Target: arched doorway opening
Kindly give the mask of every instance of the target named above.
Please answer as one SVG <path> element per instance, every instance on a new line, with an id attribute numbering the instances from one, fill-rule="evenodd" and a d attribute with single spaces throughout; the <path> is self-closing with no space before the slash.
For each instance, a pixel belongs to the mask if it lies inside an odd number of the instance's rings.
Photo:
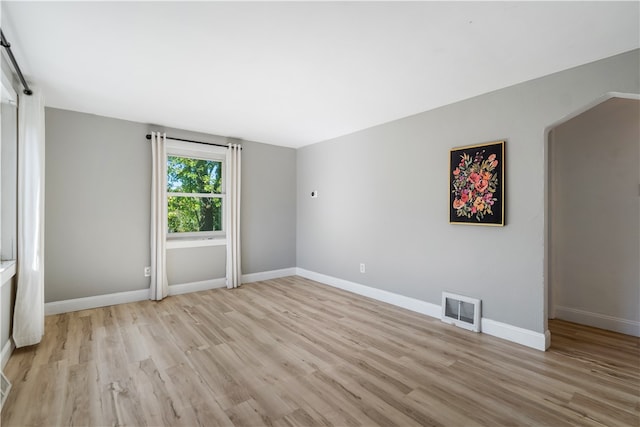
<path id="1" fill-rule="evenodd" d="M 547 128 L 546 195 L 547 211 L 545 247 L 546 251 L 546 300 L 547 318 L 556 318 L 640 337 L 640 316 L 638 304 L 640 297 L 640 144 L 640 98 L 636 95 L 611 94 Z"/>

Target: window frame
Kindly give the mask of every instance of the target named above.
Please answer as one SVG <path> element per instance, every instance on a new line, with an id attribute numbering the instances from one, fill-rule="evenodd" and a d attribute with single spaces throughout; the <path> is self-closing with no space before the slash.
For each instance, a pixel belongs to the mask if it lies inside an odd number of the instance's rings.
<path id="1" fill-rule="evenodd" d="M 226 175 L 226 166 L 227 148 L 210 145 L 171 140 L 167 138 L 166 145 L 166 152 L 165 165 L 167 165 L 169 157 L 182 157 L 203 160 L 209 160 L 221 163 L 221 193 L 190 193 L 172 192 L 165 188 L 166 199 L 165 202 L 165 216 L 168 217 L 168 200 L 170 196 L 205 197 L 220 198 L 222 203 L 222 230 L 212 231 L 184 232 L 169 232 L 167 227 L 167 242 L 176 242 L 192 240 L 218 240 L 226 238 L 226 194 L 227 190 Z M 166 172 L 166 178 L 168 181 L 168 169 Z"/>

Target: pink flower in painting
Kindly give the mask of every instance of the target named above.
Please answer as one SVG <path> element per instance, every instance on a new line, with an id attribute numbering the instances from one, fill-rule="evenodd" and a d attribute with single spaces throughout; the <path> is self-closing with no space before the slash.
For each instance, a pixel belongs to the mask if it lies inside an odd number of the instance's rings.
<path id="1" fill-rule="evenodd" d="M 474 184 L 475 185 L 477 185 L 481 178 L 481 177 L 478 173 L 474 172 L 470 174 L 468 180 Z"/>
<path id="2" fill-rule="evenodd" d="M 478 191 L 478 192 L 482 193 L 487 189 L 489 184 L 488 181 L 483 179 L 478 183 L 476 184 L 476 188 Z"/>

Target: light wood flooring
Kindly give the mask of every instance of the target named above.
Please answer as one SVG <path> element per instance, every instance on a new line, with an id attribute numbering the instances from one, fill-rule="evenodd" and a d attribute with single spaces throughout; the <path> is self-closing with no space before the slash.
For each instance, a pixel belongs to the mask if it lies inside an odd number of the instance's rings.
<path id="1" fill-rule="evenodd" d="M 46 317 L 46 334 L 41 345 L 15 351 L 4 370 L 14 386 L 2 412 L 2 426 L 104 425 L 231 426 L 417 426 L 527 426 L 638 426 L 640 422 L 639 339 L 559 321 L 551 321 L 553 347 L 546 353 L 454 327 L 425 316 L 296 277 L 246 284 L 235 290 L 221 289 L 171 297 L 161 302 L 147 301 Z"/>

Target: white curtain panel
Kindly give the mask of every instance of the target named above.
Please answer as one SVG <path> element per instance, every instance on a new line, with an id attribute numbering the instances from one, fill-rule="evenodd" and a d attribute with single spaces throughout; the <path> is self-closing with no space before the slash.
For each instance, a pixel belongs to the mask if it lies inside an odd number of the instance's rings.
<path id="1" fill-rule="evenodd" d="M 157 132 L 151 132 L 152 158 L 152 177 L 150 245 L 151 247 L 151 272 L 150 299 L 155 300 L 160 300 L 167 296 L 168 290 L 168 282 L 166 268 L 166 241 L 168 225 L 167 222 L 167 195 L 166 197 L 167 177 L 166 134 Z"/>
<path id="2" fill-rule="evenodd" d="M 235 288 L 241 285 L 241 274 L 240 219 L 241 181 L 241 145 L 229 143 L 228 147 L 226 171 L 227 186 L 226 205 L 226 225 L 227 255 L 226 280 L 228 288 Z"/>
<path id="3" fill-rule="evenodd" d="M 17 348 L 39 343 L 44 335 L 44 200 L 45 170 L 45 125 L 44 102 L 41 92 L 34 88 L 31 96 L 21 95 L 19 99 L 18 122 L 18 228 L 17 289 L 14 313 L 13 338 Z"/>

